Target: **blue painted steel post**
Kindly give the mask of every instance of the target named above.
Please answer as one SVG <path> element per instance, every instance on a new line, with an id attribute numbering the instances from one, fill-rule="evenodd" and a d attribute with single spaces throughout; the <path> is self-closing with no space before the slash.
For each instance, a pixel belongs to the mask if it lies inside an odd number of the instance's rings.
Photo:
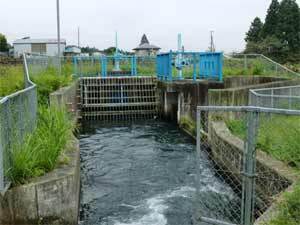
<path id="1" fill-rule="evenodd" d="M 133 66 L 134 68 L 133 55 L 130 59 L 131 63 L 131 76 L 135 75 L 134 74 L 134 70 Z"/>
<path id="2" fill-rule="evenodd" d="M 107 61 L 106 56 L 102 56 L 104 57 L 101 57 L 102 71 L 102 76 L 105 77 L 106 77 L 107 73 Z"/>
<path id="3" fill-rule="evenodd" d="M 77 60 L 76 56 L 73 56 L 73 65 L 74 71 L 73 71 L 76 76 L 78 75 L 77 72 Z"/>
<path id="4" fill-rule="evenodd" d="M 103 68 L 101 57 L 100 55 L 98 59 L 99 61 L 99 75 L 97 76 L 101 76 L 102 74 L 102 66 Z"/>
<path id="5" fill-rule="evenodd" d="M 166 80 L 171 81 L 172 81 L 172 58 L 173 54 L 172 51 L 170 51 L 168 57 L 169 55 L 168 60 L 168 79 Z"/>
<path id="6" fill-rule="evenodd" d="M 197 62 L 196 57 L 196 53 L 193 53 L 193 79 L 195 82 L 197 78 L 197 74 L 196 67 L 197 63 L 196 60 Z"/>
<path id="7" fill-rule="evenodd" d="M 219 77 L 219 81 L 222 81 L 223 79 L 223 53 L 220 53 L 219 58 L 219 75 L 218 73 Z"/>
<path id="8" fill-rule="evenodd" d="M 134 54 L 133 59 L 134 70 L 133 71 L 135 76 L 139 75 L 137 73 L 137 58 Z"/>
<path id="9" fill-rule="evenodd" d="M 156 69 L 157 79 L 160 80 L 160 69 L 159 66 L 160 68 L 159 62 L 159 60 L 160 56 L 158 54 L 156 57 Z"/>

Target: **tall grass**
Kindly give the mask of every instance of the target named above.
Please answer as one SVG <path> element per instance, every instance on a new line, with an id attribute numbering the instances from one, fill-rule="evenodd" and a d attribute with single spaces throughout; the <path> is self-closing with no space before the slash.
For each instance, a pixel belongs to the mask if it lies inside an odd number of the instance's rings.
<path id="1" fill-rule="evenodd" d="M 54 67 L 50 67 L 45 70 L 31 77 L 32 81 L 37 85 L 38 96 L 39 104 L 48 104 L 49 102 L 49 94 L 57 90 L 62 87 L 67 86 L 73 81 L 72 76 L 69 67 L 63 67 L 63 69 L 61 75 L 58 75 L 58 71 Z"/>
<path id="2" fill-rule="evenodd" d="M 283 201 L 281 202 L 279 206 L 278 215 L 273 218 L 269 224 L 272 225 L 299 225 L 300 223 L 300 183 L 298 183 L 295 187 L 293 191 L 289 193 L 285 193 Z"/>
<path id="3" fill-rule="evenodd" d="M 261 149 L 273 157 L 284 162 L 290 166 L 300 169 L 300 116 L 270 115 L 261 115 L 257 139 L 257 148 Z M 228 120 L 227 124 L 230 130 L 236 135 L 243 139 L 245 138 L 246 130 L 246 122 L 243 120 Z"/>
<path id="4" fill-rule="evenodd" d="M 10 94 L 18 90 L 20 90 L 24 88 L 24 76 L 23 69 L 22 65 L 10 66 L 11 65 L 6 66 L 0 65 L 0 96 L 2 96 L 2 97 Z"/>
<path id="5" fill-rule="evenodd" d="M 30 178 L 40 176 L 54 169 L 57 163 L 59 157 L 71 136 L 74 128 L 74 124 L 65 110 L 54 107 L 39 106 L 38 117 L 38 122 L 36 130 L 32 134 L 28 135 L 22 143 L 15 143 L 12 150 L 12 157 L 11 155 L 12 166 L 6 173 L 14 185 L 23 184 Z"/>

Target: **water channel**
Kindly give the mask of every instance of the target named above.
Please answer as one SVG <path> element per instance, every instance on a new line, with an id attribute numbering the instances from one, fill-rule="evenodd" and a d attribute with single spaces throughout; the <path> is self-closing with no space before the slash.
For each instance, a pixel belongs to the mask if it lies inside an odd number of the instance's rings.
<path id="1" fill-rule="evenodd" d="M 176 125 L 161 121 L 150 121 L 142 123 L 115 125 L 105 125 L 97 123 L 83 123 L 80 137 L 81 159 L 81 202 L 80 225 L 173 225 L 206 224 L 194 222 L 195 211 L 199 211 L 199 205 L 195 204 L 196 185 L 196 147 L 194 141 L 180 130 Z M 217 177 L 212 175 L 212 166 L 205 154 L 200 157 L 209 162 L 199 166 L 199 173 L 201 200 L 206 203 L 202 210 L 207 210 L 207 213 L 219 219 L 230 220 L 229 205 L 235 201 L 235 194 L 229 186 Z"/>

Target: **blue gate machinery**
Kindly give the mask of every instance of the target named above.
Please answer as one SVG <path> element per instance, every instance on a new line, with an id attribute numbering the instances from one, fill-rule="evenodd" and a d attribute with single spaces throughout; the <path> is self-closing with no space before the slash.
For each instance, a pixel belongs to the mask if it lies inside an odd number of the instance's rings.
<path id="1" fill-rule="evenodd" d="M 153 76 L 156 74 L 158 79 L 162 81 L 169 81 L 185 79 L 202 79 L 222 81 L 223 53 L 221 52 L 185 52 L 181 40 L 181 34 L 178 34 L 178 50 L 159 54 L 156 57 L 152 56 L 147 56 L 125 55 L 120 53 L 118 47 L 118 38 L 116 33 L 116 45 L 115 43 L 116 50 L 114 56 L 107 56 L 103 55 L 97 56 L 73 56 L 74 70 L 74 75 L 82 77 L 88 77 L 99 76 L 103 77 L 112 76 L 126 76 L 149 75 Z"/>
<path id="2" fill-rule="evenodd" d="M 189 78 L 195 80 L 198 78 L 202 79 L 206 79 L 217 80 L 222 81 L 223 53 L 221 52 L 185 52 L 182 43 L 181 38 L 181 34 L 178 34 L 178 50 L 174 52 L 172 51 L 166 53 L 162 53 L 157 55 L 157 76 L 159 80 L 163 80 L 167 81 L 178 80 Z"/>

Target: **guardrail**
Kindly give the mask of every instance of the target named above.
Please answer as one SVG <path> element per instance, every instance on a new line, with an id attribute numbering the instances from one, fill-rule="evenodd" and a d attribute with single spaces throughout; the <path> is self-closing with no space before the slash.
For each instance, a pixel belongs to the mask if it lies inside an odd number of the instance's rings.
<path id="1" fill-rule="evenodd" d="M 254 89 L 250 90 L 249 95 L 249 105 L 252 106 L 265 107 L 270 108 L 285 109 L 296 110 L 300 110 L 300 85 L 295 86 L 277 87 L 272 88 Z"/>
<path id="2" fill-rule="evenodd" d="M 33 131 L 36 126 L 37 116 L 37 92 L 36 85 L 30 80 L 28 67 L 27 62 L 26 56 L 24 53 L 23 57 L 24 69 L 24 89 L 16 92 L 10 95 L 4 97 L 0 99 L 0 191 L 4 191 L 9 187 L 10 183 L 9 179 L 7 178 L 7 174 L 12 165 L 11 158 L 12 150 L 14 145 L 22 143 L 23 138 L 29 133 Z"/>
<path id="3" fill-rule="evenodd" d="M 241 75 L 249 73 L 249 72 L 254 73 L 253 75 L 262 75 L 260 74 L 255 74 L 257 71 L 257 73 L 261 73 L 264 75 L 278 76 L 287 77 L 300 77 L 300 74 L 288 68 L 261 54 L 231 54 L 233 55 L 224 54 L 224 67 L 225 71 L 224 71 L 226 74 L 226 70 L 233 70 L 234 72 L 243 73 L 239 75 Z"/>

